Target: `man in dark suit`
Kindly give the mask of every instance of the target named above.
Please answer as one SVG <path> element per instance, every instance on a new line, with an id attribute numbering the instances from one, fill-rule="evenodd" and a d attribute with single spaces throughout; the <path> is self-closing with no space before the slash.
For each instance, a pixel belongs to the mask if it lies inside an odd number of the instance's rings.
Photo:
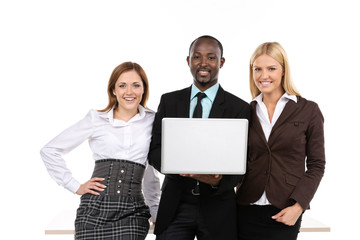
<path id="1" fill-rule="evenodd" d="M 210 174 L 172 175 L 167 174 L 163 182 L 161 198 L 154 232 L 157 236 L 156 240 L 193 240 L 195 236 L 199 240 L 237 240 L 236 219 L 236 206 L 234 188 L 240 180 L 242 176 L 234 175 L 214 175 Z M 249 119 L 250 115 L 249 104 L 237 97 L 223 90 L 218 83 L 218 74 L 225 61 L 222 45 L 218 40 L 210 36 L 201 36 L 193 41 L 190 46 L 187 62 L 193 77 L 193 83 L 191 87 L 165 94 L 161 98 L 157 113 L 154 121 L 153 132 L 149 155 L 149 161 L 157 170 L 161 171 L 161 122 L 164 117 L 176 117 L 187 118 L 191 117 L 216 118 L 244 118 Z M 199 148 L 199 151 L 206 151 L 206 149 Z M 226 159 L 219 159 L 219 161 L 226 161 Z"/>

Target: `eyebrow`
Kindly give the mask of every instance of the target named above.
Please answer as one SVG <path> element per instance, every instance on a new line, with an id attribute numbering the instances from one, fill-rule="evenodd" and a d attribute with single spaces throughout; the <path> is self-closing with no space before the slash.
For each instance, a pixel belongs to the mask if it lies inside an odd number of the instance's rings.
<path id="1" fill-rule="evenodd" d="M 137 81 L 132 83 L 130 84 L 136 84 L 141 83 L 141 81 Z M 119 82 L 119 84 L 126 84 L 126 82 Z"/>
<path id="2" fill-rule="evenodd" d="M 276 65 L 268 65 L 270 66 L 265 66 L 268 67 L 279 67 Z M 259 67 L 261 66 L 253 65 L 253 67 Z"/>
<path id="3" fill-rule="evenodd" d="M 210 53 L 205 54 L 207 55 L 216 55 L 216 53 L 214 52 L 210 52 Z M 200 52 L 193 52 L 192 54 L 194 55 L 195 54 L 203 54 Z"/>

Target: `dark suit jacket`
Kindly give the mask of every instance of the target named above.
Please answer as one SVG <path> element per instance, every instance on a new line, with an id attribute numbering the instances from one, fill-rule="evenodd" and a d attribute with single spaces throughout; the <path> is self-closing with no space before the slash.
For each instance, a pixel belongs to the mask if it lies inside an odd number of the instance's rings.
<path id="1" fill-rule="evenodd" d="M 288 101 L 283 111 L 274 126 L 267 142 L 256 113 L 257 102 L 251 102 L 252 114 L 252 120 L 249 130 L 249 155 L 247 168 L 247 172 L 240 187 L 237 192 L 237 202 L 241 205 L 247 205 L 258 200 L 265 190 L 268 200 L 276 207 L 282 209 L 297 202 L 301 205 L 304 210 L 308 208 L 310 202 L 316 191 L 324 173 L 325 164 L 324 137 L 323 125 L 324 121 L 322 114 L 317 104 L 300 97 L 298 97 L 298 102 Z"/>
<path id="2" fill-rule="evenodd" d="M 200 209 L 206 221 L 214 239 L 236 239 L 236 197 L 234 192 L 234 188 L 240 180 L 242 176 L 224 175 L 219 185 L 218 189 L 214 190 L 210 185 L 200 183 L 200 199 L 201 205 Z M 161 171 L 161 122 L 164 117 L 175 117 L 188 118 L 189 116 L 191 87 L 162 95 L 158 109 L 154 122 L 152 140 L 150 145 L 149 162 L 159 171 Z M 161 234 L 169 225 L 174 217 L 182 195 L 185 185 L 189 178 L 176 175 L 166 175 L 162 187 L 162 193 L 155 228 L 155 234 Z M 249 119 L 250 115 L 250 109 L 249 104 L 237 97 L 223 90 L 220 86 L 210 112 L 209 118 L 244 118 Z"/>

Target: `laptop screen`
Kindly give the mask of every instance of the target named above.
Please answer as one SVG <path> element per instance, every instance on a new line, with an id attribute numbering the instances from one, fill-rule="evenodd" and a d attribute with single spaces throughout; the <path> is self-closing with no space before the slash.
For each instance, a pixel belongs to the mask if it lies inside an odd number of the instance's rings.
<path id="1" fill-rule="evenodd" d="M 248 119 L 200 118 L 164 118 L 162 121 L 162 133 L 161 172 L 168 174 L 244 174 L 246 169 L 248 131 Z"/>

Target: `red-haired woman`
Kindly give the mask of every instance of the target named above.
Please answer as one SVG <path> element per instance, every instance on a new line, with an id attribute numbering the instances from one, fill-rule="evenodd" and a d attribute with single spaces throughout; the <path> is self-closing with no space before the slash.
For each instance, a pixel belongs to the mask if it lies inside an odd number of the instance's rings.
<path id="1" fill-rule="evenodd" d="M 150 211 L 155 220 L 160 192 L 159 179 L 155 171 L 151 166 L 147 166 L 147 158 L 151 136 L 152 126 L 155 113 L 146 108 L 149 91 L 148 79 L 140 65 L 130 62 L 124 62 L 114 69 L 108 83 L 108 92 L 109 102 L 107 107 L 100 111 L 92 110 L 80 121 L 64 131 L 52 140 L 41 149 L 41 155 L 49 173 L 56 182 L 72 192 L 82 196 L 75 222 L 75 239 L 145 239 L 149 228 Z M 88 140 L 95 162 L 95 167 L 91 179 L 82 184 L 72 177 L 71 171 L 67 168 L 62 156 L 81 144 L 84 140 Z M 142 192 L 142 181 L 144 185 L 145 198 L 150 208 L 146 204 Z"/>

